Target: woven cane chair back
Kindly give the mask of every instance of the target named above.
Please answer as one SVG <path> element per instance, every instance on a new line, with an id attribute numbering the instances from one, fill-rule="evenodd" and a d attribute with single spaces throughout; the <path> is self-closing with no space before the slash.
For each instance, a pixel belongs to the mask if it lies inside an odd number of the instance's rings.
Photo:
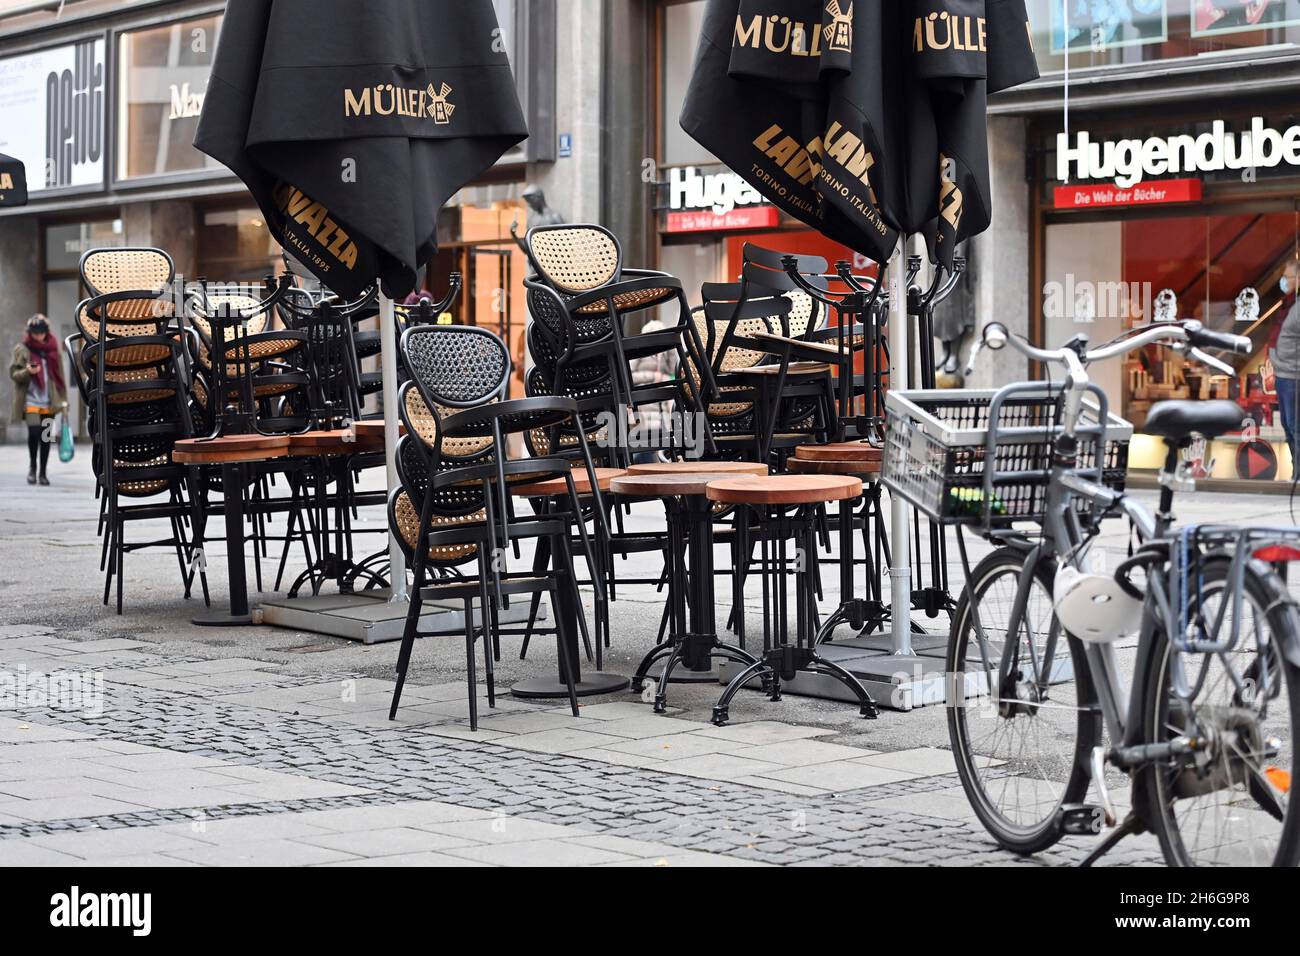
<path id="1" fill-rule="evenodd" d="M 409 433 L 416 436 L 431 451 L 438 445 L 438 423 L 459 410 L 443 406 L 435 406 L 436 412 L 430 409 L 414 383 L 407 383 L 403 390 L 402 419 Z M 479 459 L 493 448 L 493 438 L 487 437 L 444 438 L 440 452 L 447 465 L 455 465 L 460 460 Z"/>
<path id="2" fill-rule="evenodd" d="M 403 489 L 395 496 L 391 510 L 393 527 L 397 530 L 399 540 L 408 557 L 414 554 L 418 543 L 420 509 L 414 505 L 407 491 Z M 448 545 L 434 545 L 429 548 L 427 559 L 436 566 L 452 566 L 464 563 L 477 555 L 478 547 L 472 543 Z M 481 511 L 475 514 L 451 517 L 433 516 L 430 520 L 430 531 L 441 531 L 478 524 L 486 520 L 486 512 Z"/>
<path id="3" fill-rule="evenodd" d="M 131 338 L 139 338 L 158 335 L 157 320 L 151 319 L 147 325 L 140 323 L 111 322 L 105 323 L 108 333 L 107 338 L 113 341 L 113 348 L 108 351 L 107 367 L 139 367 L 162 364 L 170 361 L 173 352 L 170 346 L 157 342 L 134 344 L 124 341 Z M 76 323 L 84 342 L 98 344 L 101 339 L 101 324 L 93 315 L 93 300 L 85 300 L 77 306 Z M 83 349 L 80 354 L 86 371 L 90 371 L 102 350 L 98 349 L 88 350 Z"/>
<path id="4" fill-rule="evenodd" d="M 554 430 L 541 428 L 531 429 L 525 436 L 527 446 L 534 457 L 548 457 L 554 452 L 579 451 L 579 443 L 577 433 L 571 422 L 566 422 L 558 428 L 558 449 L 553 446 L 551 437 Z M 580 412 L 578 418 L 582 422 L 589 446 L 604 446 L 608 435 L 608 427 L 604 411 L 589 410 Z M 527 396 L 551 396 L 557 393 L 549 384 L 539 368 L 535 366 L 529 369 L 525 377 L 525 392 Z M 587 399 L 605 397 L 608 393 L 607 389 L 585 389 L 581 387 L 566 386 L 558 392 L 581 403 Z"/>
<path id="5" fill-rule="evenodd" d="M 562 293 L 532 278 L 525 278 L 524 283 L 526 289 L 529 312 L 534 321 L 542 323 L 554 339 L 565 349 L 602 341 L 611 337 L 613 330 L 610 317 L 603 301 L 594 303 L 589 307 L 572 312 L 567 309 Z"/>
<path id="6" fill-rule="evenodd" d="M 548 282 L 558 289 L 572 293 L 586 292 L 602 287 L 618 278 L 621 267 L 621 254 L 617 241 L 610 232 L 596 225 L 566 225 L 538 228 L 530 231 L 526 240 L 531 260 L 541 271 Z"/>
<path id="7" fill-rule="evenodd" d="M 109 336 L 124 336 L 146 334 L 138 326 L 149 326 L 164 322 L 173 312 L 172 304 L 165 295 L 174 277 L 174 265 L 167 253 L 159 249 L 145 248 L 114 248 L 91 250 L 84 255 L 80 264 L 81 277 L 93 297 L 130 292 L 140 292 L 140 296 L 109 303 L 105 306 L 103 318 L 107 320 Z M 98 321 L 93 341 L 98 341 Z"/>

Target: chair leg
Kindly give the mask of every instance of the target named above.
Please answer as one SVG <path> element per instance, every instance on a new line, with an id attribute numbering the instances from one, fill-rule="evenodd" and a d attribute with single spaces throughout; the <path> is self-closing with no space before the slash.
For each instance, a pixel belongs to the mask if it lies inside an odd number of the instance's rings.
<path id="1" fill-rule="evenodd" d="M 465 628 L 468 696 L 470 723 L 471 730 L 477 730 L 478 719 L 477 706 L 477 672 L 474 648 L 475 643 L 471 600 L 467 598 L 464 602 Z"/>
<path id="2" fill-rule="evenodd" d="M 119 521 L 116 542 L 116 613 L 120 616 L 123 612 L 123 573 L 125 546 L 124 537 L 124 522 Z"/>
<path id="3" fill-rule="evenodd" d="M 399 656 L 396 668 L 397 680 L 391 704 L 389 719 L 394 721 L 399 704 L 418 628 L 422 607 L 422 593 L 425 577 L 425 564 L 424 555 L 428 553 L 424 534 L 417 537 L 419 550 L 415 553 L 412 586 L 410 593 L 408 609 Z M 400 567 L 392 570 L 392 574 L 404 573 Z"/>

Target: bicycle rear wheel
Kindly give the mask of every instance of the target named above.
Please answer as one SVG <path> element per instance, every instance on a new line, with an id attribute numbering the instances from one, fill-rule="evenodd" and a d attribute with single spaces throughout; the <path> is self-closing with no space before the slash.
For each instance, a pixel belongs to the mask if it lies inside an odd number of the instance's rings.
<path id="1" fill-rule="evenodd" d="M 1036 570 L 1019 632 L 1018 664 L 1005 683 L 1000 680 L 1000 664 L 1025 555 L 1012 548 L 1000 548 L 985 558 L 974 570 L 954 613 L 948 648 L 948 719 L 951 743 L 963 787 L 981 823 L 1003 848 L 1025 854 L 1041 851 L 1059 840 L 1058 811 L 1063 803 L 1080 802 L 1089 784 L 1088 755 L 1102 735 L 1102 724 L 1082 645 L 1062 632 L 1053 612 L 1051 596 L 1055 568 L 1043 561 Z M 985 639 L 981 642 L 971 611 L 972 594 Z"/>
<path id="2" fill-rule="evenodd" d="M 1226 655 L 1177 653 L 1162 627 L 1156 635 L 1144 690 L 1144 727 L 1149 741 L 1164 742 L 1181 735 L 1209 737 L 1213 742 L 1198 762 L 1190 756 L 1143 768 L 1143 786 L 1149 800 L 1148 818 L 1170 866 L 1294 866 L 1300 858 L 1300 822 L 1291 804 L 1289 784 L 1295 761 L 1294 743 L 1300 733 L 1300 672 L 1279 653 L 1280 646 L 1300 640 L 1296 616 L 1282 581 L 1265 563 L 1253 562 L 1245 568 L 1238 647 Z M 1231 601 L 1230 558 L 1224 554 L 1204 557 L 1190 615 L 1193 621 L 1207 621 L 1210 628 L 1224 600 Z M 1175 693 L 1174 676 L 1181 671 L 1194 693 L 1186 702 Z M 1266 744 L 1274 736 L 1282 746 L 1275 754 Z M 1229 627 L 1233 608 L 1229 606 L 1223 628 Z"/>

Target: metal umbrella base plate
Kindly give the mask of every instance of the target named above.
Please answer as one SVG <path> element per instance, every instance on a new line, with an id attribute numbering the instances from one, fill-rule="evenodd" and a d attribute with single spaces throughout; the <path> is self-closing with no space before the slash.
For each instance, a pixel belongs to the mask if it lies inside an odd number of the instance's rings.
<path id="1" fill-rule="evenodd" d="M 618 675 L 594 672 L 585 674 L 574 684 L 577 697 L 589 697 L 620 692 L 628 687 L 630 679 Z M 512 695 L 521 699 L 567 699 L 568 693 L 566 685 L 558 679 L 538 678 L 525 680 L 515 684 L 509 689 Z"/>
<path id="2" fill-rule="evenodd" d="M 194 625 L 204 627 L 229 627 L 250 625 L 254 622 L 252 614 L 233 615 L 228 612 L 215 611 L 194 616 L 191 621 Z"/>

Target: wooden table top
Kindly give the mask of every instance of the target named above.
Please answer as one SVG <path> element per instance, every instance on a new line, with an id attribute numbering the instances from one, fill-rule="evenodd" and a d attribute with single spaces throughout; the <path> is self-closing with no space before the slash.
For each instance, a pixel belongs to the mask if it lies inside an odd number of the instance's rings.
<path id="1" fill-rule="evenodd" d="M 511 487 L 511 493 L 518 497 L 550 497 L 568 495 L 567 482 L 562 478 L 554 478 L 539 482 Z M 596 476 L 599 488 L 602 492 L 609 491 L 611 482 L 627 474 L 626 470 L 614 468 L 595 468 Z M 578 495 L 591 494 L 591 482 L 585 467 L 573 468 L 572 477 Z"/>
<path id="2" fill-rule="evenodd" d="M 382 443 L 385 433 L 385 423 L 381 420 L 366 420 L 353 422 L 353 430 L 359 439 L 363 437 L 370 438 L 377 436 Z M 398 426 L 400 434 L 405 434 L 405 426 L 399 421 Z"/>
<path id="3" fill-rule="evenodd" d="M 766 465 L 754 462 L 687 460 L 689 461 L 657 462 L 631 465 L 627 470 L 629 475 L 690 475 L 701 474 L 732 475 L 743 474 L 766 475 L 768 470 Z"/>
<path id="4" fill-rule="evenodd" d="M 331 430 L 327 431 L 313 431 L 289 436 L 290 454 L 307 456 L 316 455 L 343 455 L 369 451 L 383 450 L 384 439 L 382 429 L 377 436 L 370 432 L 364 433 L 358 431 Z"/>
<path id="5" fill-rule="evenodd" d="M 879 459 L 872 461 L 809 460 L 792 457 L 787 459 L 786 466 L 790 473 L 803 475 L 814 474 L 855 476 L 874 481 L 882 472 L 882 463 Z"/>
<path id="6" fill-rule="evenodd" d="M 172 455 L 174 461 L 181 464 L 200 464 L 245 463 L 283 458 L 289 456 L 290 436 L 267 436 L 251 434 L 224 436 L 213 439 L 184 439 L 175 443 Z"/>
<path id="7" fill-rule="evenodd" d="M 647 498 L 705 496 L 710 482 L 735 477 L 734 473 L 700 473 L 696 474 L 631 474 L 615 479 L 609 488 L 614 494 L 628 497 Z"/>
<path id="8" fill-rule="evenodd" d="M 858 461 L 880 461 L 884 450 L 867 442 L 843 442 L 818 445 L 801 445 L 796 450 L 795 457 L 803 460 Z"/>
<path id="9" fill-rule="evenodd" d="M 863 484 L 858 478 L 846 476 L 812 475 L 783 475 L 766 477 L 746 476 L 725 479 L 710 483 L 706 493 L 710 500 L 731 504 L 781 505 L 814 504 L 852 499 L 862 496 Z"/>

